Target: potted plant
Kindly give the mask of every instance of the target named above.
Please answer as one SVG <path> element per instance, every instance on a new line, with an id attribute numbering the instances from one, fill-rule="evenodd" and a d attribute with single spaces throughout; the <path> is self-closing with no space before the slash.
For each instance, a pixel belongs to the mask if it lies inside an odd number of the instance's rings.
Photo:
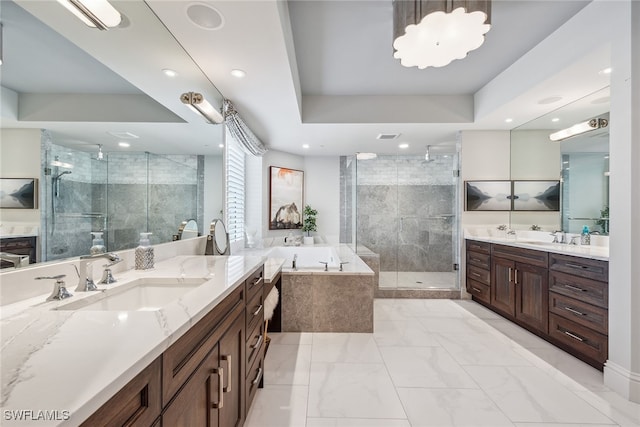
<path id="1" fill-rule="evenodd" d="M 306 205 L 303 211 L 303 222 L 302 231 L 308 233 L 304 238 L 304 244 L 309 245 L 313 244 L 313 238 L 309 233 L 317 231 L 317 227 L 316 220 L 317 211 L 309 206 L 311 205 Z"/>

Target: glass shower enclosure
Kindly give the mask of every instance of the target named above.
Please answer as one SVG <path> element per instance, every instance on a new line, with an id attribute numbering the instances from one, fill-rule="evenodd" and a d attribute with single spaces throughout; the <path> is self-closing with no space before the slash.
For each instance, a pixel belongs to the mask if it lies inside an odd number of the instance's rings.
<path id="1" fill-rule="evenodd" d="M 372 159 L 358 160 L 356 156 L 346 158 L 343 162 L 343 215 L 341 219 L 341 240 L 354 242 L 359 251 L 370 251 L 380 256 L 379 296 L 385 291 L 408 290 L 419 290 L 427 297 L 432 290 L 459 290 L 458 264 L 459 254 L 459 222 L 457 213 L 459 209 L 459 179 L 455 172 L 458 168 L 458 156 L 455 150 L 427 156 L 380 155 Z"/>

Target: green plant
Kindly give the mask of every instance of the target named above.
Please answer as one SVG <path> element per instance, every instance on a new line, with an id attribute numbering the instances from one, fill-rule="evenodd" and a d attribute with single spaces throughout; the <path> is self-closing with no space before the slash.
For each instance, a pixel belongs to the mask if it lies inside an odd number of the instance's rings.
<path id="1" fill-rule="evenodd" d="M 600 220 L 599 218 L 595 223 L 601 227 L 602 233 L 607 234 L 609 233 L 609 208 L 610 207 L 606 206 L 600 212 Z"/>
<path id="2" fill-rule="evenodd" d="M 303 222 L 302 231 L 307 232 L 307 236 L 310 236 L 310 232 L 317 231 L 317 227 L 316 220 L 317 211 L 309 206 L 311 205 L 306 205 L 303 212 Z"/>

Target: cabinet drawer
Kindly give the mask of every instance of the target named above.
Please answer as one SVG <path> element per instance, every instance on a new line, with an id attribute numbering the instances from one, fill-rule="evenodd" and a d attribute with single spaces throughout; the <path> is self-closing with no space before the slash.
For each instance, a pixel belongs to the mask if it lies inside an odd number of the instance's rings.
<path id="1" fill-rule="evenodd" d="M 248 300 L 251 300 L 256 293 L 263 291 L 264 277 L 264 270 L 262 266 L 254 272 L 249 278 L 247 278 L 245 282 L 247 297 Z"/>
<path id="2" fill-rule="evenodd" d="M 546 268 L 549 262 L 549 255 L 547 252 L 522 248 L 502 245 L 492 244 L 492 255 L 495 257 L 500 257 L 515 261 Z"/>
<path id="3" fill-rule="evenodd" d="M 487 285 L 476 281 L 472 279 L 468 278 L 467 281 L 467 291 L 472 295 L 478 299 L 489 304 L 490 304 L 490 287 Z"/>
<path id="4" fill-rule="evenodd" d="M 608 335 L 608 310 L 591 305 L 569 297 L 551 292 L 549 294 L 549 305 L 550 311 L 558 315 L 573 321 L 581 325 L 592 329 L 605 335 Z"/>
<path id="5" fill-rule="evenodd" d="M 264 356 L 260 355 L 255 361 L 251 368 L 248 370 L 245 389 L 246 395 L 245 399 L 246 403 L 246 413 L 248 413 L 252 403 L 254 397 L 258 389 L 261 385 L 264 372 Z"/>
<path id="6" fill-rule="evenodd" d="M 163 366 L 162 370 L 163 382 L 163 406 L 167 404 L 179 389 L 185 383 L 212 348 L 220 339 L 222 335 L 229 327 L 237 316 L 242 314 L 245 308 L 244 299 L 244 286 L 238 286 L 236 289 L 194 326 L 181 337 L 163 353 Z"/>
<path id="7" fill-rule="evenodd" d="M 577 323 L 550 312 L 549 317 L 549 333 L 552 338 L 560 342 L 599 363 L 603 364 L 606 360 L 608 356 L 608 341 L 606 336 L 596 332 Z"/>
<path id="8" fill-rule="evenodd" d="M 161 413 L 161 358 L 158 358 L 147 367 L 116 394 L 81 425 L 81 427 L 106 426 L 150 426 Z"/>
<path id="9" fill-rule="evenodd" d="M 486 285 L 490 285 L 490 271 L 482 269 L 472 265 L 467 265 L 467 278 L 477 281 Z"/>
<path id="10" fill-rule="evenodd" d="M 604 308 L 608 308 L 608 283 L 588 279 L 581 277 L 554 271 L 550 271 L 549 278 L 549 290 L 564 295 Z"/>
<path id="11" fill-rule="evenodd" d="M 603 282 L 608 282 L 608 261 L 603 261 L 552 253 L 550 256 L 549 270 L 562 272 L 586 278 Z"/>
<path id="12" fill-rule="evenodd" d="M 259 322 L 256 326 L 253 331 L 247 333 L 246 348 L 246 366 L 251 367 L 259 355 L 263 354 L 264 350 L 263 348 L 264 340 L 264 322 Z"/>
<path id="13" fill-rule="evenodd" d="M 491 252 L 491 244 L 487 242 L 483 242 L 472 240 L 466 240 L 466 250 L 468 251 L 472 251 L 486 254 L 490 254 Z"/>
<path id="14" fill-rule="evenodd" d="M 491 255 L 472 251 L 467 251 L 466 260 L 467 258 L 467 265 L 473 265 L 486 270 L 490 270 L 490 256 Z"/>
<path id="15" fill-rule="evenodd" d="M 264 296 L 261 291 L 260 293 L 255 295 L 246 305 L 246 330 L 251 331 L 255 328 L 258 323 L 264 323 Z M 248 340 L 249 336 L 247 335 L 246 339 Z"/>

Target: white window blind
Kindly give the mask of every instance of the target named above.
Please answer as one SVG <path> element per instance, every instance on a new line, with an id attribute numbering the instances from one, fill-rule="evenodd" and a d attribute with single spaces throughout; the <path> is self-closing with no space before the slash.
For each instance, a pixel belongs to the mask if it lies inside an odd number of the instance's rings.
<path id="1" fill-rule="evenodd" d="M 230 243 L 244 240 L 245 204 L 245 154 L 239 143 L 229 136 L 231 135 L 227 132 L 226 143 L 227 149 L 226 164 L 227 230 L 229 234 Z"/>

